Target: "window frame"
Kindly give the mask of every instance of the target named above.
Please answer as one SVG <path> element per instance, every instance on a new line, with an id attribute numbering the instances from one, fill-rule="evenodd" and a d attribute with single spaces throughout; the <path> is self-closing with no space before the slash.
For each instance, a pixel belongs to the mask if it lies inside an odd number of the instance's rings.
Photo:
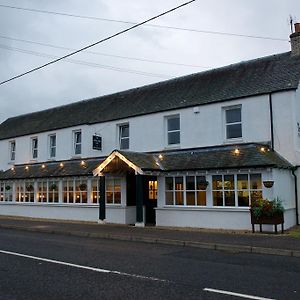
<path id="1" fill-rule="evenodd" d="M 181 123 L 180 114 L 173 114 L 175 115 L 171 115 L 165 116 L 166 136 L 166 143 L 167 147 L 175 147 L 180 145 L 181 143 Z M 179 121 L 179 129 L 171 130 L 169 128 L 169 120 L 173 120 L 171 119 L 178 119 Z M 177 143 L 169 143 L 169 134 L 173 134 L 171 133 L 179 133 L 179 142 Z"/>
<path id="2" fill-rule="evenodd" d="M 31 137 L 31 159 L 33 160 L 37 160 L 38 158 L 38 137 Z"/>
<path id="3" fill-rule="evenodd" d="M 225 140 L 228 141 L 241 141 L 243 138 L 243 122 L 242 109 L 242 105 L 237 105 L 233 106 L 223 107 L 224 123 L 223 121 L 224 127 L 224 132 Z M 239 125 L 240 125 L 241 129 L 241 136 L 239 137 L 234 137 L 232 138 L 228 137 L 227 130 L 228 126 Z M 240 110 L 240 121 L 236 122 L 227 122 L 227 112 L 231 110 L 235 110 L 238 109 Z"/>
<path id="4" fill-rule="evenodd" d="M 119 149 L 122 150 L 128 150 L 130 147 L 130 127 L 129 123 L 121 123 L 123 124 L 118 124 L 118 135 Z M 122 147 L 122 141 L 127 141 L 128 139 L 128 147 L 126 148 Z M 123 130 L 124 128 L 128 128 L 128 136 L 123 136 Z"/>
<path id="5" fill-rule="evenodd" d="M 49 134 L 48 137 L 48 152 L 49 150 L 48 156 L 50 159 L 54 159 L 56 158 L 56 154 L 57 140 L 56 134 Z M 51 142 L 53 137 L 55 138 L 55 145 L 53 146 Z M 52 151 L 54 148 L 54 156 L 52 156 Z"/>
<path id="6" fill-rule="evenodd" d="M 9 142 L 9 159 L 12 163 L 13 162 L 16 160 L 16 140 L 12 140 L 10 141 Z M 14 148 L 13 146 L 14 144 Z"/>
<path id="7" fill-rule="evenodd" d="M 76 156 L 80 156 L 82 153 L 82 133 L 81 129 L 77 130 L 74 130 L 73 133 L 73 154 Z M 80 137 L 80 142 L 77 142 L 77 138 L 76 138 L 79 133 Z M 79 147 L 80 151 L 78 154 L 77 151 L 77 147 Z"/>
<path id="8" fill-rule="evenodd" d="M 122 182 L 121 177 L 110 177 L 105 180 L 105 201 L 106 205 L 121 205 L 122 203 Z M 112 202 L 108 202 L 107 197 L 108 199 L 107 195 L 108 193 L 112 193 Z M 112 182 L 112 190 L 108 190 L 108 183 L 111 182 Z M 119 184 L 120 190 L 116 190 L 116 186 L 117 186 L 116 182 L 120 183 Z M 120 197 L 117 201 L 116 198 L 116 194 L 119 193 L 120 195 Z"/>

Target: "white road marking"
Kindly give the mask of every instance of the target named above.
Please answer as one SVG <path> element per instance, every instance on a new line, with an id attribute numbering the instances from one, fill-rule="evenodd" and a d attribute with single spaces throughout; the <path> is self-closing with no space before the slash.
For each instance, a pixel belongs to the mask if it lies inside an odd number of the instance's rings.
<path id="1" fill-rule="evenodd" d="M 43 261 L 49 263 L 57 264 L 76 268 L 83 269 L 96 272 L 103 273 L 108 273 L 117 275 L 130 277 L 147 280 L 163 282 L 167 282 L 167 280 L 157 278 L 153 277 L 149 277 L 141 275 L 133 274 L 117 271 L 98 268 L 87 266 L 79 265 L 71 263 L 50 259 L 39 257 L 13 252 L 2 250 L 0 250 L 0 253 L 10 255 L 26 258 L 35 260 L 39 261 Z"/>
<path id="2" fill-rule="evenodd" d="M 242 298 L 258 300 L 274 300 L 276 299 L 266 298 L 255 296 L 244 294 L 237 293 L 228 291 L 214 289 L 208 288 L 204 288 L 203 291 L 212 292 L 222 294 L 233 296 L 234 296 Z"/>

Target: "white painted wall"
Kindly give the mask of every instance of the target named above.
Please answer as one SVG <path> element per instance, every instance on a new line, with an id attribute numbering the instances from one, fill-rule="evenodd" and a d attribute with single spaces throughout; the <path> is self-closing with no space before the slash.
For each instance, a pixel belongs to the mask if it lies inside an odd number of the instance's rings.
<path id="1" fill-rule="evenodd" d="M 56 132 L 57 140 L 57 153 L 56 160 L 64 160 L 74 158 L 73 149 L 72 134 L 74 130 L 82 129 L 82 157 L 106 156 L 114 150 L 119 148 L 118 143 L 118 124 L 129 122 L 130 128 L 130 150 L 143 152 L 150 151 L 157 151 L 168 149 L 166 138 L 166 130 L 165 117 L 174 114 L 180 114 L 181 126 L 181 141 L 180 148 L 188 148 L 220 145 L 225 143 L 240 142 L 261 142 L 270 140 L 270 125 L 268 96 L 257 96 L 244 99 L 199 106 L 199 113 L 195 114 L 193 108 L 188 108 L 171 111 L 152 114 L 114 121 L 89 125 L 85 125 L 48 132 L 26 136 L 16 138 L 16 159 L 14 164 L 31 163 L 31 148 L 30 141 L 31 137 L 37 136 L 39 141 L 38 157 L 37 162 L 43 162 L 47 161 L 49 157 L 48 148 L 48 135 Z M 223 108 L 229 106 L 242 105 L 243 139 L 235 141 L 225 141 L 224 114 Z M 2 154 L 0 158 L 0 168 L 5 170 L 10 167 L 9 160 L 9 140 L 2 140 L 0 143 L 0 151 Z M 103 137 L 103 151 L 92 150 L 92 135 L 96 133 Z M 286 94 L 278 98 L 286 100 Z M 288 94 L 289 99 L 293 94 Z"/>

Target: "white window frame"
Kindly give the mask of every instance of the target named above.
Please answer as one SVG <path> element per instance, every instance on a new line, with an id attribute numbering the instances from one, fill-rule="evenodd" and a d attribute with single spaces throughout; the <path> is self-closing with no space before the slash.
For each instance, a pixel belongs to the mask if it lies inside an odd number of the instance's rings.
<path id="1" fill-rule="evenodd" d="M 16 140 L 11 140 L 13 141 L 9 141 L 9 160 L 12 162 L 14 162 L 16 158 Z M 14 144 L 14 148 L 13 146 Z"/>
<path id="2" fill-rule="evenodd" d="M 122 179 L 119 177 L 107 177 L 107 178 L 105 181 L 105 199 L 106 205 L 118 205 L 118 206 L 122 204 Z M 112 202 L 108 202 L 107 199 L 107 195 L 110 191 L 111 192 L 113 197 Z M 120 194 L 120 201 L 119 199 L 117 203 L 116 201 L 115 194 L 119 192 Z M 112 186 L 112 190 L 107 190 L 108 184 L 110 182 Z M 116 190 L 117 183 L 118 183 L 120 187 L 120 191 Z"/>
<path id="3" fill-rule="evenodd" d="M 50 159 L 55 159 L 56 157 L 56 151 L 57 139 L 56 134 L 52 134 L 48 135 L 48 142 L 49 148 L 48 146 L 49 151 L 49 155 L 48 155 Z M 55 138 L 55 145 L 53 146 L 51 142 L 53 137 Z M 54 157 L 52 154 L 52 150 L 54 150 Z"/>
<path id="4" fill-rule="evenodd" d="M 37 160 L 38 158 L 38 137 L 32 137 L 31 140 L 31 159 L 33 160 Z"/>
<path id="5" fill-rule="evenodd" d="M 76 156 L 80 156 L 82 153 L 82 131 L 80 130 L 74 130 L 73 133 L 73 154 Z M 80 142 L 77 142 L 77 135 L 80 134 Z M 77 146 L 78 147 L 80 147 L 80 152 L 78 153 L 76 153 Z"/>
<path id="6" fill-rule="evenodd" d="M 165 116 L 165 121 L 166 131 L 165 129 L 166 135 L 166 143 L 167 147 L 175 147 L 180 145 L 181 141 L 181 123 L 180 114 L 175 114 L 173 115 Z M 173 130 L 169 130 L 168 125 L 168 121 L 171 119 L 176 119 L 178 118 L 179 120 L 179 129 Z M 170 144 L 169 141 L 169 133 L 176 133 L 179 132 L 179 143 Z"/>
<path id="7" fill-rule="evenodd" d="M 243 126 L 242 109 L 242 105 L 237 105 L 233 106 L 223 107 L 224 129 L 224 133 L 225 141 L 241 141 L 243 138 Z M 241 119 L 241 121 L 237 122 L 227 123 L 227 116 L 226 118 L 227 111 L 234 110 L 236 109 L 240 109 Z M 241 135 L 240 137 L 230 138 L 227 135 L 227 127 L 234 125 L 241 125 Z"/>
<path id="8" fill-rule="evenodd" d="M 176 207 L 181 208 L 179 207 L 195 208 L 199 208 L 203 207 L 204 208 L 208 207 L 208 197 L 207 190 L 201 190 L 197 189 L 197 177 L 204 177 L 205 181 L 207 179 L 206 175 L 202 174 L 190 174 L 188 175 L 169 175 L 164 178 L 168 178 L 167 177 L 173 178 L 173 186 L 172 190 L 166 190 L 166 183 L 165 186 L 165 198 L 164 205 L 167 207 Z M 197 193 L 200 192 L 206 193 L 206 205 L 198 205 L 197 202 Z M 187 202 L 187 192 L 194 192 L 195 194 L 195 205 L 188 205 Z M 187 190 L 186 181 L 186 177 L 194 177 L 194 183 L 195 185 L 193 190 Z M 182 177 L 183 179 L 183 189 L 178 190 L 176 189 L 175 178 L 178 177 Z M 176 192 L 182 192 L 183 194 L 183 203 L 182 205 L 176 204 Z M 173 204 L 167 204 L 166 201 L 166 193 L 172 193 L 173 197 Z"/>
<path id="9" fill-rule="evenodd" d="M 118 124 L 118 129 L 119 145 L 119 149 L 122 150 L 128 150 L 130 147 L 130 128 L 129 123 L 125 123 L 121 124 Z M 120 147 L 122 146 L 122 141 L 125 141 L 123 140 L 128 140 L 128 148 L 124 148 Z M 122 135 L 123 133 L 123 128 L 126 128 L 124 127 L 128 127 L 128 136 L 124 136 Z"/>

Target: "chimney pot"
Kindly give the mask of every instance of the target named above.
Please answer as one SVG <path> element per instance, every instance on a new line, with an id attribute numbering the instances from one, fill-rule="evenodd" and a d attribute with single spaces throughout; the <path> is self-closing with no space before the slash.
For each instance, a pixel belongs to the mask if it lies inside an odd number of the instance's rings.
<path id="1" fill-rule="evenodd" d="M 295 28 L 295 32 L 290 35 L 291 49 L 291 56 L 300 56 L 300 23 L 296 23 L 294 24 Z"/>

